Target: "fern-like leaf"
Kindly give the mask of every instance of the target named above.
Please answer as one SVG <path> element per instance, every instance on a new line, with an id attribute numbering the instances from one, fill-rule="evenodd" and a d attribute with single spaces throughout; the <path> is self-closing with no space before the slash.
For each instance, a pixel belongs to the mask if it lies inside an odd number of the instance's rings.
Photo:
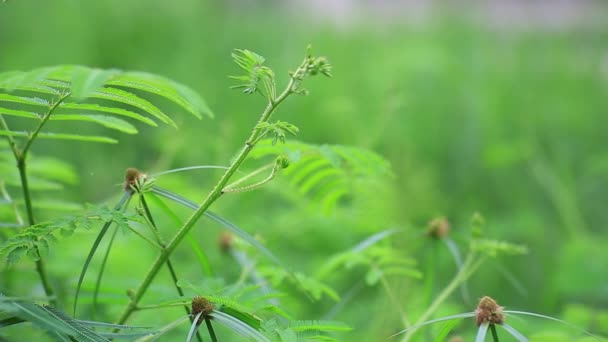
<path id="1" fill-rule="evenodd" d="M 259 142 L 250 155 L 254 158 L 262 158 L 268 156 L 288 155 L 291 164 L 282 174 L 297 191 L 314 199 L 315 204 L 319 202 L 324 212 L 330 212 L 339 204 L 340 200 L 352 194 L 359 182 L 391 176 L 389 163 L 377 154 L 368 150 L 338 145 L 324 145 L 318 146 L 295 141 L 290 141 L 283 145 L 275 145 L 270 138 Z"/>
<path id="2" fill-rule="evenodd" d="M 190 89 L 160 76 L 142 72 L 127 72 L 116 76 L 108 82 L 109 85 L 140 90 L 154 94 L 165 98 L 173 102 L 192 114 L 200 118 L 202 112 L 212 118 L 213 114 L 205 101 L 200 96 Z"/>

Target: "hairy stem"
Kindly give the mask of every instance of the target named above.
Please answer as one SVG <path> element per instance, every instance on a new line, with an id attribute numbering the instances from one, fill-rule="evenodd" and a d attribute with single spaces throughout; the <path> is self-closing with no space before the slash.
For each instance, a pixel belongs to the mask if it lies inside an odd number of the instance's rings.
<path id="1" fill-rule="evenodd" d="M 213 189 L 207 196 L 203 202 L 188 219 L 157 258 L 141 284 L 133 296 L 118 320 L 119 324 L 126 322 L 135 309 L 162 266 L 195 224 L 218 198 L 224 193 L 222 191 L 233 175 L 239 168 L 255 145 L 255 142 L 263 130 L 256 125 L 241 150 Z M 285 90 L 275 99 L 270 99 L 268 104 L 262 113 L 258 122 L 267 122 L 276 109 L 289 95 L 293 93 L 297 85 L 302 81 L 296 77 L 304 71 L 307 63 L 306 59 L 293 74 Z"/>

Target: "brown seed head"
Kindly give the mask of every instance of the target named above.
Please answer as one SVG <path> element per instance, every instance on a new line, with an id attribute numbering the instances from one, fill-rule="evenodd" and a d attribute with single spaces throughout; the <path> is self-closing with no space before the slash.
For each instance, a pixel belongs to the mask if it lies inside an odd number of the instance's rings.
<path id="1" fill-rule="evenodd" d="M 125 191 L 133 191 L 132 187 L 136 186 L 138 180 L 141 178 L 145 177 L 145 174 L 135 168 L 128 168 L 126 171 L 125 176 L 125 180 L 124 185 L 123 187 Z"/>
<path id="2" fill-rule="evenodd" d="M 435 218 L 428 223 L 428 228 L 427 232 L 430 236 L 434 238 L 439 239 L 446 237 L 449 233 L 450 227 L 448 220 L 444 217 Z"/>
<path id="3" fill-rule="evenodd" d="M 202 323 L 203 319 L 210 318 L 209 315 L 215 308 L 213 304 L 203 297 L 198 296 L 193 298 L 192 303 L 192 307 L 191 309 L 193 317 L 194 317 L 200 313 L 202 313 L 197 322 L 197 325 Z"/>
<path id="4" fill-rule="evenodd" d="M 234 240 L 233 236 L 230 232 L 226 231 L 224 231 L 220 236 L 219 243 L 220 247 L 223 252 L 227 252 L 232 248 Z"/>
<path id="5" fill-rule="evenodd" d="M 503 324 L 504 320 L 503 307 L 498 305 L 495 300 L 488 296 L 484 296 L 480 301 L 475 311 L 476 321 L 477 326 L 480 326 L 482 323 L 487 322 L 493 324 Z"/>
<path id="6" fill-rule="evenodd" d="M 449 342 L 464 342 L 464 339 L 463 338 L 459 336 L 455 336 L 455 337 L 450 338 Z"/>

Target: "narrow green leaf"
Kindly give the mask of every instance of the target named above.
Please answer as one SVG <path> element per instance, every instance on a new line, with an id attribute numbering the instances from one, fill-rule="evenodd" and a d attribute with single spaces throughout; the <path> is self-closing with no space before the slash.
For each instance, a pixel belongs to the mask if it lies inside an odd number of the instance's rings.
<path id="1" fill-rule="evenodd" d="M 444 342 L 449 334 L 460 322 L 456 320 L 452 320 L 445 323 L 440 331 L 437 335 L 434 340 L 434 342 Z"/>
<path id="2" fill-rule="evenodd" d="M 60 104 L 59 109 L 70 109 L 77 110 L 81 112 L 86 111 L 92 111 L 106 113 L 114 114 L 131 118 L 142 122 L 147 124 L 151 126 L 157 126 L 156 122 L 144 116 L 134 112 L 125 109 L 113 107 L 109 107 L 103 106 L 96 104 L 92 104 L 72 103 L 69 102 Z"/>
<path id="3" fill-rule="evenodd" d="M 104 224 L 94 242 L 88 254 L 82 269 L 77 283 L 74 299 L 74 303 L 73 312 L 75 316 L 76 310 L 79 297 L 80 290 L 89 265 L 99 245 L 105 234 L 113 222 L 113 220 L 107 220 Z M 125 192 L 117 203 L 114 208 L 115 211 L 121 210 L 125 207 L 132 196 L 132 192 Z"/>
<path id="4" fill-rule="evenodd" d="M 46 139 L 69 140 L 73 140 L 87 142 L 92 142 L 107 143 L 114 144 L 118 142 L 117 140 L 111 138 L 100 136 L 89 136 L 70 134 L 56 133 L 44 132 L 40 132 L 37 137 Z M 0 136 L 28 137 L 31 135 L 27 132 L 22 132 L 12 131 L 0 130 Z"/>
<path id="5" fill-rule="evenodd" d="M 515 338 L 517 341 L 522 342 L 529 342 L 529 340 L 522 334 L 514 328 L 511 326 L 505 323 L 504 323 L 500 325 L 500 326 Z"/>
<path id="6" fill-rule="evenodd" d="M 42 67 L 44 68 L 39 68 L 26 72 L 19 71 L 4 73 L 5 76 L 0 76 L 0 87 L 9 90 L 7 91 L 12 91 L 16 89 L 22 89 L 29 90 L 33 87 L 36 87 L 39 82 L 46 78 L 49 74 L 55 70 L 61 67 Z"/>
<path id="7" fill-rule="evenodd" d="M 277 264 L 286 269 L 285 265 L 274 254 L 248 233 L 239 227 L 216 214 L 207 210 L 204 215 L 210 219 L 218 223 L 253 246 L 259 251 Z M 158 187 L 154 187 L 152 192 L 181 204 L 196 211 L 198 207 L 195 203 L 181 196 L 164 189 Z"/>
<path id="8" fill-rule="evenodd" d="M 254 339 L 255 341 L 262 342 L 271 342 L 268 338 L 247 324 L 227 314 L 220 311 L 214 310 L 210 315 L 219 323 L 243 336 Z"/>
<path id="9" fill-rule="evenodd" d="M 37 113 L 20 110 L 6 108 L 0 107 L 0 114 L 7 115 L 23 117 L 28 118 L 40 119 L 40 117 Z"/>
<path id="10" fill-rule="evenodd" d="M 186 342 L 191 342 L 193 337 L 194 337 L 196 332 L 200 326 L 198 323 L 198 321 L 202 314 L 202 312 L 199 312 L 194 318 L 192 321 L 190 329 L 186 339 Z"/>
<path id="11" fill-rule="evenodd" d="M 35 97 L 29 97 L 17 96 L 8 94 L 0 93 L 0 101 L 17 103 L 21 104 L 37 106 L 42 106 L 47 107 L 50 105 L 48 101 L 44 99 Z"/>
<path id="12" fill-rule="evenodd" d="M 78 99 L 84 99 L 101 88 L 111 77 L 118 73 L 118 70 L 105 70 L 80 66 L 76 66 L 72 68 L 71 80 L 71 89 L 72 97 Z"/>
<path id="13" fill-rule="evenodd" d="M 92 302 L 91 316 L 94 320 L 96 314 L 99 294 L 101 288 L 101 284 L 109 256 L 111 250 L 117 234 L 119 229 L 116 227 L 113 232 L 108 243 L 101 263 L 99 272 L 97 276 L 93 293 Z"/>
<path id="14" fill-rule="evenodd" d="M 160 76 L 142 72 L 127 72 L 116 76 L 108 82 L 109 85 L 140 90 L 154 94 L 165 98 L 173 102 L 195 116 L 201 119 L 201 112 L 209 116 L 213 118 L 213 114 L 203 99 L 194 91 L 187 87 Z"/>
<path id="15" fill-rule="evenodd" d="M 392 335 L 388 337 L 390 338 L 402 334 L 408 331 L 420 328 L 420 327 L 440 322 L 443 322 L 458 319 L 466 318 L 475 316 L 475 312 L 469 312 L 465 313 L 462 313 L 454 315 L 446 316 L 440 318 L 434 319 L 427 321 L 411 326 Z"/>
<path id="16" fill-rule="evenodd" d="M 208 258 L 198 243 L 192 237 L 190 233 L 186 236 L 191 248 L 196 256 L 204 275 L 212 277 L 214 273 Z M 166 204 L 153 193 L 149 193 L 149 197 L 161 210 L 165 212 L 176 226 L 182 226 L 183 222 Z"/>
<path id="17" fill-rule="evenodd" d="M 116 88 L 105 87 L 98 91 L 90 94 L 90 97 L 112 101 L 129 105 L 144 111 L 155 117 L 163 122 L 176 127 L 175 122 L 154 105 L 148 101 L 143 99 L 132 93 Z"/>
<path id="18" fill-rule="evenodd" d="M 135 134 L 138 132 L 136 128 L 128 122 L 121 119 L 109 116 L 102 115 L 80 114 L 53 114 L 50 119 L 56 121 L 86 121 L 95 123 L 101 125 L 105 127 L 129 134 Z"/>
<path id="19" fill-rule="evenodd" d="M 477 334 L 475 340 L 475 342 L 484 342 L 489 328 L 490 323 L 488 322 L 483 322 L 478 328 Z"/>

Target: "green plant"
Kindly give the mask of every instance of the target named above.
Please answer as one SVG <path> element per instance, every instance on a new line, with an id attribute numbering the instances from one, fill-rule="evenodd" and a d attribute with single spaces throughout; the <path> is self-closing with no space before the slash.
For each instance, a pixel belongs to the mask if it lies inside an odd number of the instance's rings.
<path id="1" fill-rule="evenodd" d="M 141 340 L 158 339 L 188 318 L 192 323 L 187 339 L 203 339 L 198 329 L 203 320 L 212 340 L 218 340 L 212 322 L 222 323 L 238 333 L 262 341 L 272 338 L 288 341 L 322 335 L 327 331 L 344 331 L 350 329 L 343 324 L 332 322 L 277 321 L 259 316 L 263 312 L 289 317 L 280 307 L 264 300 L 270 293 L 260 294 L 259 285 L 221 285 L 219 291 L 206 287 L 193 286 L 179 278 L 171 256 L 203 215 L 210 218 L 273 260 L 286 272 L 282 275 L 301 285 L 307 282 L 303 274 L 292 272 L 272 253 L 243 229 L 209 210 L 210 206 L 224 194 L 253 190 L 266 184 L 291 163 L 286 156 L 277 156 L 274 162 L 231 183 L 231 179 L 245 163 L 250 152 L 268 135 L 274 135 L 273 144 L 286 142 L 286 132 L 294 135 L 299 131 L 294 125 L 281 121 L 273 121 L 273 114 L 280 104 L 291 95 L 307 93 L 302 84 L 304 80 L 317 74 L 330 75 L 331 67 L 325 58 L 313 56 L 309 50 L 304 60 L 290 75 L 289 82 L 283 91 L 277 92 L 274 72 L 264 64 L 264 58 L 248 50 L 236 50 L 232 57 L 245 74 L 234 78 L 244 83 L 234 88 L 243 88 L 246 94 L 262 94 L 267 103 L 244 146 L 200 205 L 156 185 L 156 178 L 164 174 L 198 168 L 185 168 L 160 172 L 153 178 L 133 168 L 127 170 L 121 198 L 113 208 L 91 207 L 86 214 L 77 214 L 37 223 L 34 214 L 37 198 L 32 195 L 30 183 L 39 189 L 51 191 L 61 187 L 54 180 L 70 182 L 71 169 L 64 162 L 45 159 L 43 164 L 54 166 L 41 172 L 28 172 L 28 166 L 35 165 L 29 153 L 34 141 L 45 138 L 89 142 L 116 143 L 116 139 L 106 136 L 48 132 L 49 123 L 62 120 L 93 123 L 124 133 L 135 134 L 138 130 L 120 116 L 156 126 L 155 120 L 174 126 L 174 121 L 154 104 L 140 95 L 147 93 L 167 99 L 199 118 L 213 115 L 201 97 L 187 87 L 159 76 L 146 73 L 95 69 L 79 66 L 61 66 L 38 69 L 28 72 L 9 72 L 0 74 L 0 104 L 8 104 L 0 106 L 0 135 L 5 135 L 19 172 L 19 183 L 12 178 L 10 163 L 4 152 L 1 171 L 7 175 L 1 186 L 5 200 L 13 204 L 14 215 L 17 221 L 13 230 L 0 245 L 0 252 L 13 267 L 24 254 L 33 259 L 50 306 L 37 304 L 21 299 L 2 297 L 2 311 L 8 314 L 0 327 L 30 322 L 46 330 L 49 335 L 68 340 L 104 341 L 116 337 L 137 337 Z M 98 222 L 104 222 L 81 270 L 72 307 L 76 316 L 83 282 L 89 266 L 105 235 L 115 226 L 105 252 L 93 291 L 91 316 L 95 317 L 105 266 L 118 230 L 131 231 L 158 251 L 158 257 L 137 289 L 128 291 L 129 303 L 114 324 L 73 319 L 57 308 L 65 304 L 65 298 L 57 296 L 45 268 L 44 255 L 60 235 L 67 238 L 76 229 L 96 227 Z M 124 325 L 134 312 L 183 305 L 187 315 L 159 329 L 142 328 Z M 143 305 L 142 300 L 163 265 L 169 270 L 178 299 Z M 168 242 L 157 223 L 152 205 L 163 211 L 182 226 Z M 29 131 L 14 130 L 12 122 L 5 120 L 4 116 L 37 120 L 37 124 Z M 9 193 L 7 187 L 21 187 L 28 223 L 22 223 L 20 206 Z M 183 222 L 163 200 L 169 200 L 192 209 L 193 213 Z M 211 273 L 205 253 L 199 246 L 191 245 L 202 265 Z M 257 175 L 269 170 L 270 174 L 261 180 L 252 181 Z M 115 332 L 95 332 L 97 326 L 113 329 Z M 186 292 L 193 292 L 194 299 L 187 301 Z M 128 209 L 137 198 L 133 211 Z M 305 291 L 310 291 L 310 286 L 304 286 Z"/>

